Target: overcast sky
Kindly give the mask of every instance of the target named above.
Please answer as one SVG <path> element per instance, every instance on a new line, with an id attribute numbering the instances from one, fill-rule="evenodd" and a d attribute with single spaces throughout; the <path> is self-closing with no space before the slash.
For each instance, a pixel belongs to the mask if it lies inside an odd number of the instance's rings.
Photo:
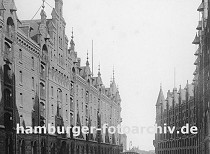
<path id="1" fill-rule="evenodd" d="M 94 74 L 96 75 L 99 62 L 104 84 L 108 86 L 112 75 L 113 65 L 115 69 L 115 77 L 118 84 L 122 99 L 122 109 L 123 125 L 134 126 L 149 126 L 155 124 L 155 106 L 160 86 L 160 83 L 162 83 L 165 96 L 168 89 L 173 89 L 174 85 L 174 66 L 176 69 L 176 85 L 178 88 L 180 84 L 184 87 L 187 81 L 191 82 L 193 78 L 193 72 L 195 68 L 193 64 L 195 60 L 194 54 L 196 47 L 191 43 L 194 39 L 199 18 L 199 14 L 197 9 L 202 0 L 108 0 L 63 0 L 64 4 L 64 17 L 67 24 L 66 29 L 66 33 L 69 39 L 71 35 L 71 27 L 74 27 L 74 35 L 78 56 L 82 58 L 82 63 L 85 64 L 87 50 L 91 51 L 91 41 L 94 40 Z M 19 19 L 31 19 L 42 4 L 42 0 L 15 0 L 18 11 L 17 12 Z M 153 144 L 154 134 L 149 134 L 145 133 L 138 135 L 128 134 L 128 140 L 133 141 L 133 145 L 145 150 L 149 150 L 154 149 Z M 46 4 L 46 10 L 48 18 L 51 18 L 51 14 L 52 8 Z M 54 7 L 54 0 L 45 0 L 53 7 Z M 35 18 L 40 18 L 40 11 Z"/>

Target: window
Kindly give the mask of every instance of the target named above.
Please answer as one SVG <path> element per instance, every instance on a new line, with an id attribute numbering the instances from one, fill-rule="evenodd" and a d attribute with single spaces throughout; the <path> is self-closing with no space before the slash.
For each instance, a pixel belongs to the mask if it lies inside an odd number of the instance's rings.
<path id="1" fill-rule="evenodd" d="M 13 38 L 13 33 L 15 28 L 13 20 L 10 16 L 7 20 L 7 28 L 6 26 L 7 30 L 6 28 L 8 36 L 12 38 Z"/>
<path id="2" fill-rule="evenodd" d="M 41 72 L 41 77 L 44 78 L 45 78 L 45 69 L 44 65 L 41 65 L 41 70 L 40 74 Z"/>
<path id="3" fill-rule="evenodd" d="M 73 98 L 70 98 L 70 109 L 73 110 Z"/>
<path id="4" fill-rule="evenodd" d="M 21 85 L 23 81 L 22 75 L 22 71 L 19 71 L 19 75 L 20 83 Z"/>
<path id="5" fill-rule="evenodd" d="M 32 69 L 34 69 L 34 57 L 32 57 Z"/>
<path id="6" fill-rule="evenodd" d="M 57 98 L 58 112 L 58 116 L 61 116 L 62 114 L 62 92 L 59 88 L 57 91 Z"/>
<path id="7" fill-rule="evenodd" d="M 59 55 L 59 65 L 60 63 L 60 53 Z"/>
<path id="8" fill-rule="evenodd" d="M 71 90 L 73 90 L 74 84 L 72 81 L 70 85 L 71 87 L 70 86 Z M 78 86 L 77 87 L 78 89 Z"/>
<path id="9" fill-rule="evenodd" d="M 77 101 L 77 111 L 79 111 L 79 107 L 78 100 Z"/>
<path id="10" fill-rule="evenodd" d="M 40 115 L 43 117 L 45 117 L 45 104 L 42 102 L 40 102 Z"/>
<path id="11" fill-rule="evenodd" d="M 45 87 L 43 83 L 40 83 L 40 91 L 41 99 L 45 99 Z"/>
<path id="12" fill-rule="evenodd" d="M 19 49 L 19 60 L 22 61 L 22 51 L 23 50 Z"/>
<path id="13" fill-rule="evenodd" d="M 81 119 L 82 117 L 81 122 L 83 126 L 83 119 L 84 119 L 82 115 Z"/>
<path id="14" fill-rule="evenodd" d="M 62 102 L 62 92 L 59 88 L 57 92 L 57 97 L 58 101 Z"/>
<path id="15" fill-rule="evenodd" d="M 53 98 L 54 93 L 53 90 L 54 92 L 53 87 L 54 86 L 51 86 L 51 95 Z"/>
<path id="16" fill-rule="evenodd" d="M 21 108 L 23 105 L 23 95 L 24 94 L 20 93 L 20 102 Z"/>
<path id="17" fill-rule="evenodd" d="M 70 113 L 70 124 L 73 125 L 73 115 L 74 114 Z"/>
<path id="18" fill-rule="evenodd" d="M 86 116 L 88 116 L 88 106 L 87 105 L 85 106 L 86 110 Z"/>
<path id="19" fill-rule="evenodd" d="M 66 93 L 66 104 L 68 101 L 68 97 Z"/>
<path id="20" fill-rule="evenodd" d="M 82 113 L 83 111 L 83 101 L 82 103 Z"/>
<path id="21" fill-rule="evenodd" d="M 83 89 L 82 87 L 81 91 L 82 99 L 83 97 Z"/>
<path id="22" fill-rule="evenodd" d="M 77 93 L 76 93 L 78 96 L 78 89 L 79 89 L 77 84 L 76 89 Z"/>
<path id="23" fill-rule="evenodd" d="M 35 85 L 34 76 L 33 78 L 32 76 L 32 88 L 34 91 Z"/>
<path id="24" fill-rule="evenodd" d="M 35 99 L 33 97 L 32 100 L 33 108 L 35 105 Z"/>
<path id="25" fill-rule="evenodd" d="M 66 120 L 68 120 L 68 110 L 66 110 Z"/>
<path id="26" fill-rule="evenodd" d="M 51 109 L 52 117 L 54 114 L 54 106 L 55 105 L 51 104 Z"/>

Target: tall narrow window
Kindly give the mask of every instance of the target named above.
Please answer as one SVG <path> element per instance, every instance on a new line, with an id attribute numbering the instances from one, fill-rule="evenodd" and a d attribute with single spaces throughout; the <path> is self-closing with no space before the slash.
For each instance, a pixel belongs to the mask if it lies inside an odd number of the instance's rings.
<path id="1" fill-rule="evenodd" d="M 83 101 L 82 103 L 82 113 L 83 111 Z"/>
<path id="2" fill-rule="evenodd" d="M 19 60 L 22 61 L 22 51 L 23 50 L 19 49 Z"/>
<path id="3" fill-rule="evenodd" d="M 36 99 L 32 98 L 33 110 L 34 112 L 35 110 L 35 100 Z"/>
<path id="4" fill-rule="evenodd" d="M 74 87 L 74 83 L 72 81 L 70 85 L 72 87 L 70 87 L 72 91 Z M 78 86 L 77 87 L 78 89 Z"/>
<path id="5" fill-rule="evenodd" d="M 41 65 L 41 70 L 40 74 L 41 72 L 41 76 L 44 80 L 45 76 L 45 69 L 44 65 Z"/>
<path id="6" fill-rule="evenodd" d="M 52 98 L 54 94 L 53 90 L 53 86 L 51 86 L 51 94 Z"/>
<path id="7" fill-rule="evenodd" d="M 40 93 L 41 99 L 45 99 L 45 86 L 41 81 L 40 86 Z"/>
<path id="8" fill-rule="evenodd" d="M 66 110 L 66 120 L 68 120 L 68 110 Z"/>
<path id="9" fill-rule="evenodd" d="M 73 110 L 73 98 L 70 98 L 70 109 Z"/>
<path id="10" fill-rule="evenodd" d="M 86 112 L 85 110 L 86 113 L 86 116 L 88 116 L 88 106 L 86 104 L 85 108 Z"/>
<path id="11" fill-rule="evenodd" d="M 74 114 L 70 113 L 70 124 L 73 125 L 73 115 Z"/>
<path id="12" fill-rule="evenodd" d="M 32 69 L 34 69 L 34 57 L 30 58 L 32 59 Z"/>
<path id="13" fill-rule="evenodd" d="M 81 90 L 81 95 L 83 99 L 83 87 Z"/>
<path id="14" fill-rule="evenodd" d="M 57 99 L 58 111 L 58 115 L 61 116 L 62 114 L 62 92 L 59 88 L 57 91 Z"/>
<path id="15" fill-rule="evenodd" d="M 23 105 L 23 95 L 24 94 L 20 93 L 20 102 L 21 108 Z"/>
<path id="16" fill-rule="evenodd" d="M 19 76 L 20 81 L 21 85 L 23 80 L 22 71 L 19 71 L 19 74 L 20 78 Z"/>
<path id="17" fill-rule="evenodd" d="M 78 90 L 79 88 L 77 84 L 76 89 L 77 93 L 76 93 L 78 96 Z"/>
<path id="18" fill-rule="evenodd" d="M 35 85 L 34 76 L 33 78 L 32 76 L 32 88 L 34 91 Z"/>
<path id="19" fill-rule="evenodd" d="M 54 106 L 55 105 L 51 104 L 51 108 L 52 116 L 54 115 Z"/>

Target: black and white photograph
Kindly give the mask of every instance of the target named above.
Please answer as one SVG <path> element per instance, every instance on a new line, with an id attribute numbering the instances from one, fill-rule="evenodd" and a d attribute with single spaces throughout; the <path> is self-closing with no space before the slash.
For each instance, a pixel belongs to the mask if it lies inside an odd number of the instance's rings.
<path id="1" fill-rule="evenodd" d="M 0 154 L 210 154 L 210 0 L 0 0 Z"/>

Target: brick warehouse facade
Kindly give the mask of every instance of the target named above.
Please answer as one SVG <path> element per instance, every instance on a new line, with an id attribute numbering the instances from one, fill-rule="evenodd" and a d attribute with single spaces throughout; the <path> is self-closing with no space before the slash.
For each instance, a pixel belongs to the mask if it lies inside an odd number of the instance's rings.
<path id="1" fill-rule="evenodd" d="M 165 124 L 171 127 L 175 126 L 175 132 L 171 135 L 168 130 L 166 134 L 162 133 L 157 133 L 155 136 L 154 144 L 155 148 L 155 153 L 158 154 L 199 154 L 197 151 L 197 135 L 193 134 L 182 134 L 177 132 L 180 132 L 182 126 L 186 126 L 186 124 L 189 124 L 190 128 L 192 126 L 197 126 L 197 118 L 196 105 L 194 99 L 194 88 L 193 84 L 188 84 L 188 82 L 186 86 L 183 90 L 180 85 L 180 87 L 178 91 L 175 87 L 171 93 L 170 89 L 167 93 L 167 97 L 165 98 L 163 94 L 162 88 L 161 86 L 160 90 L 156 105 L 156 122 L 157 126 L 161 126 L 163 128 Z"/>
<path id="2" fill-rule="evenodd" d="M 75 43 L 73 37 L 73 31 L 70 42 L 70 47 L 68 47 L 69 40 L 65 34 L 66 23 L 63 17 L 63 0 L 55 0 L 55 8 L 51 11 L 52 18 L 48 20 L 43 7 L 40 14 L 42 19 L 36 20 L 20 21 L 17 16 L 14 0 L 8 0 L 6 1 L 0 0 L 0 46 L 1 50 L 0 63 L 0 78 L 1 82 L 0 87 L 0 150 L 1 154 L 11 154 L 15 153 L 22 154 L 40 154 L 56 153 L 63 154 L 119 154 L 122 150 L 120 135 L 116 133 L 112 135 L 107 132 L 104 134 L 100 131 L 87 135 L 83 134 L 77 137 L 66 133 L 61 135 L 57 134 L 16 134 L 16 123 L 23 127 L 30 126 L 47 126 L 49 124 L 56 127 L 69 126 L 94 126 L 100 129 L 105 122 L 110 126 L 116 126 L 120 125 L 122 121 L 121 114 L 121 100 L 119 92 L 115 82 L 114 76 L 108 88 L 103 85 L 100 70 L 98 71 L 98 75 L 94 77 L 90 69 L 88 58 L 85 66 L 81 66 L 81 60 L 77 55 L 75 48 Z"/>
<path id="3" fill-rule="evenodd" d="M 196 28 L 197 32 L 195 37 L 192 43 L 198 47 L 194 54 L 196 57 L 195 64 L 196 68 L 193 74 L 194 75 L 193 84 L 194 88 L 193 97 L 190 99 L 193 105 L 189 105 L 187 109 L 194 108 L 194 112 L 188 112 L 188 116 L 189 120 L 193 119 L 195 124 L 198 128 L 198 134 L 194 137 L 193 142 L 190 142 L 190 146 L 196 146 L 192 152 L 189 151 L 189 146 L 188 147 L 183 143 L 173 146 L 172 148 L 166 139 L 161 139 L 161 135 L 156 134 L 156 138 L 154 142 L 155 148 L 157 154 L 162 153 L 166 154 L 171 153 L 177 153 L 177 149 L 179 154 L 189 154 L 193 153 L 200 154 L 209 154 L 210 152 L 210 94 L 210 84 L 209 80 L 210 70 L 210 58 L 209 54 L 210 34 L 209 14 L 210 0 L 202 0 L 197 10 L 199 13 L 199 18 L 198 25 Z M 160 98 L 161 91 L 156 105 L 157 109 L 156 121 L 158 125 L 161 124 L 163 119 L 167 116 L 162 113 L 163 109 L 160 110 L 162 103 L 157 103 L 164 99 L 163 95 Z M 181 117 L 181 121 L 185 119 L 184 115 L 182 119 Z M 178 140 L 182 140 L 181 136 Z M 161 144 L 163 141 L 163 145 Z"/>
<path id="4" fill-rule="evenodd" d="M 199 20 L 197 28 L 197 33 L 195 38 L 193 42 L 192 43 L 199 47 L 197 48 L 195 53 L 196 59 L 195 63 L 196 67 L 194 74 L 195 96 L 195 100 L 197 108 L 198 116 L 198 120 L 199 136 L 198 140 L 199 154 L 209 154 L 210 152 L 210 98 L 210 83 L 209 79 L 210 67 L 210 59 L 209 52 L 210 46 L 209 48 L 210 41 L 209 39 L 210 35 L 209 31 L 210 27 L 209 20 L 210 20 L 209 15 L 209 11 L 210 1 L 208 0 L 202 0 L 200 5 L 197 10 L 199 13 Z"/>

